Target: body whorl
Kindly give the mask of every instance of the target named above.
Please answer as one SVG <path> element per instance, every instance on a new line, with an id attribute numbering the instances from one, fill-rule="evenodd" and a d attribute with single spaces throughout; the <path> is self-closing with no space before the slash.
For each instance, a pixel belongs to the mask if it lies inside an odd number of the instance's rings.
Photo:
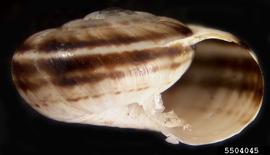
<path id="1" fill-rule="evenodd" d="M 95 106 L 113 104 L 122 104 L 141 103 L 146 99 L 165 90 L 177 80 L 184 72 L 192 60 L 193 50 L 188 47 L 184 47 L 180 44 L 170 45 L 165 45 L 176 39 L 181 39 L 192 35 L 191 30 L 176 20 L 164 17 L 159 17 L 146 13 L 141 12 L 121 11 L 111 10 L 109 11 L 100 11 L 89 14 L 85 18 L 76 20 L 69 22 L 58 28 L 46 30 L 38 33 L 28 38 L 17 51 L 13 58 L 12 65 L 12 72 L 14 81 L 17 87 L 24 96 L 26 96 L 30 103 L 36 103 L 32 105 L 38 109 L 42 106 L 49 107 L 55 104 L 69 104 L 74 107 L 85 110 L 89 112 L 96 112 Z"/>

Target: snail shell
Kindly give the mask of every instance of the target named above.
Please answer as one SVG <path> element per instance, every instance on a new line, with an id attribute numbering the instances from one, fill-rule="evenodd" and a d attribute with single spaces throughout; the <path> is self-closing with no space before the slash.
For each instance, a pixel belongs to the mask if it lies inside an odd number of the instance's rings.
<path id="1" fill-rule="evenodd" d="M 92 13 L 81 19 L 71 21 L 58 28 L 50 29 L 37 33 L 28 38 L 16 51 L 12 60 L 12 78 L 20 94 L 29 105 L 42 114 L 52 119 L 65 122 L 90 124 L 117 127 L 147 129 L 161 132 L 167 136 L 167 141 L 171 143 L 181 142 L 192 145 L 208 144 L 226 139 L 238 133 L 254 119 L 261 106 L 263 94 L 263 81 L 257 58 L 250 48 L 244 44 L 236 37 L 226 32 L 194 25 L 186 25 L 174 19 L 157 16 L 143 12 L 135 12 L 127 10 L 103 10 Z"/>

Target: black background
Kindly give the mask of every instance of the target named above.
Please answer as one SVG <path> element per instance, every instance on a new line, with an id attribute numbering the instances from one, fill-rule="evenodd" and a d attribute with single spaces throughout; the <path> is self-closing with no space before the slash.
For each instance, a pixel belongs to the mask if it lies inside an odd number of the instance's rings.
<path id="1" fill-rule="evenodd" d="M 199 2 L 191 1 L 187 0 L 181 1 L 157 0 L 153 1 L 141 1 L 129 0 L 125 1 L 113 0 L 103 1 L 91 0 L 79 1 L 77 0 L 72 2 L 66 1 L 12 1 L 0 2 L 0 68 L 0 154 L 17 154 L 28 153 L 43 154 L 47 153 L 51 154 L 57 152 L 61 154 L 67 153 L 82 154 L 110 154 L 117 153 L 146 154 L 144 153 L 155 154 L 222 154 L 225 146 L 258 146 L 261 151 L 265 153 L 265 149 L 269 149 L 270 145 L 269 116 L 269 80 L 270 26 L 269 22 L 270 18 L 270 1 L 265 0 L 259 1 L 238 0 L 212 1 L 206 0 Z M 126 9 L 145 11 L 160 15 L 172 17 L 180 20 L 185 23 L 197 23 L 217 28 L 231 32 L 248 42 L 257 54 L 262 66 L 265 78 L 265 94 L 263 106 L 256 120 L 242 132 L 236 136 L 220 143 L 195 147 L 189 146 L 184 144 L 174 145 L 168 144 L 164 141 L 165 137 L 158 133 L 147 131 L 99 127 L 89 125 L 67 124 L 50 120 L 37 113 L 27 106 L 19 96 L 11 80 L 10 69 L 10 60 L 14 51 L 24 39 L 36 32 L 45 29 L 59 26 L 64 23 L 70 20 L 82 17 L 91 12 L 109 7 L 120 7 Z"/>

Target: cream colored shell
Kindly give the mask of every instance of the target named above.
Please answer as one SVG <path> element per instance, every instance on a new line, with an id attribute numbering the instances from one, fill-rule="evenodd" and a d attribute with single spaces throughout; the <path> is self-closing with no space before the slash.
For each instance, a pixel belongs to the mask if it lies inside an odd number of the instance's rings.
<path id="1" fill-rule="evenodd" d="M 176 20 L 170 18 L 157 16 L 143 12 L 135 12 L 127 10 L 104 10 L 91 13 L 82 19 L 73 20 L 58 28 L 42 31 L 29 37 L 15 53 L 12 60 L 12 74 L 13 80 L 20 94 L 30 106 L 42 114 L 52 119 L 65 122 L 100 125 L 105 126 L 128 128 L 147 129 L 161 132 L 167 136 L 167 141 L 171 143 L 181 142 L 192 145 L 198 145 L 212 143 L 226 139 L 238 133 L 250 123 L 256 116 L 261 106 L 263 94 L 263 81 L 257 58 L 250 48 L 230 33 L 194 25 L 187 26 Z"/>

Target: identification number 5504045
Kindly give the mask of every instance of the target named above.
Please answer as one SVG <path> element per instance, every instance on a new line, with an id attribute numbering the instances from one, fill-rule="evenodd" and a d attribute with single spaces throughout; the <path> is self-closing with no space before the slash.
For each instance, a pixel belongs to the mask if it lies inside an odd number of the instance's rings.
<path id="1" fill-rule="evenodd" d="M 259 154 L 259 148 L 257 147 L 225 147 L 224 149 L 224 153 L 227 154 Z"/>

